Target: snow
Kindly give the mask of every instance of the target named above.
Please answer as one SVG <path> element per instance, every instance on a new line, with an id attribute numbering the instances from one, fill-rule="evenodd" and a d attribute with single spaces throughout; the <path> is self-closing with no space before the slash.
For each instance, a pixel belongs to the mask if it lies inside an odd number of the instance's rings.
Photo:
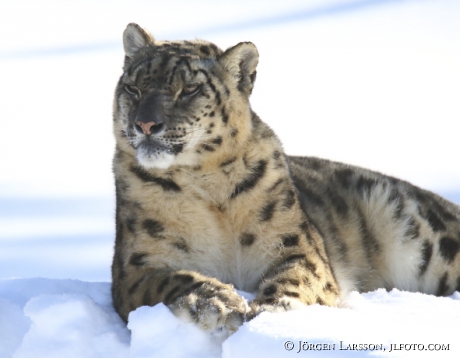
<path id="1" fill-rule="evenodd" d="M 0 118 L 0 317 L 0 358 L 21 357 L 249 357 L 318 356 L 459 357 L 460 353 L 456 324 L 459 320 L 460 293 L 444 298 L 398 291 L 350 294 L 341 308 L 312 306 L 295 312 L 264 314 L 245 324 L 225 342 L 175 318 L 165 306 L 142 307 L 132 313 L 127 327 L 113 310 L 110 293 L 110 268 L 113 249 L 115 204 L 111 160 L 114 145 L 111 126 L 112 94 L 122 66 L 121 34 L 127 23 L 134 21 L 147 28 L 159 39 L 205 38 L 224 48 L 246 40 L 254 42 L 260 53 L 257 82 L 251 101 L 256 112 L 278 133 L 288 154 L 313 155 L 372 168 L 437 192 L 460 204 L 460 175 L 458 138 L 460 105 L 460 0 L 391 1 L 377 0 L 308 0 L 261 1 L 256 0 L 214 1 L 82 0 L 56 1 L 3 0 L 0 4 L 0 71 L 2 75 Z M 449 344 L 449 351 L 389 351 L 390 344 Z M 341 341 L 345 344 L 382 344 L 388 350 L 368 352 L 338 350 Z M 335 350 L 299 350 L 299 346 L 335 344 Z M 284 349 L 287 340 L 294 343 L 291 352 Z M 289 59 L 289 66 L 279 67 Z"/>
<path id="2" fill-rule="evenodd" d="M 132 332 L 132 337 L 130 351 L 131 356 L 140 358 L 159 357 L 177 357 L 206 358 L 221 357 L 221 341 L 217 338 L 212 337 L 195 326 L 190 323 L 185 323 L 176 318 L 166 306 L 160 304 L 153 307 L 141 307 L 130 314 L 128 327 Z"/>
<path id="3" fill-rule="evenodd" d="M 421 356 L 419 351 L 390 352 L 390 344 L 424 344 L 428 350 L 428 344 L 450 344 L 450 350 L 437 353 L 443 356 L 458 356 L 460 347 L 453 342 L 457 342 L 456 331 L 451 319 L 459 316 L 460 294 L 456 293 L 451 298 L 439 298 L 418 293 L 403 292 L 396 290 L 390 292 L 380 289 L 374 292 L 363 294 L 351 293 L 343 304 L 348 308 L 333 308 L 316 305 L 301 310 L 284 313 L 263 313 L 256 319 L 243 327 L 223 344 L 223 358 L 246 357 L 290 357 L 299 351 L 312 357 L 347 356 L 359 357 L 366 356 L 396 357 L 401 356 Z M 366 344 L 383 345 L 386 351 L 374 351 L 360 352 L 343 350 L 351 344 Z M 308 344 L 333 344 L 336 350 L 312 350 Z M 294 343 L 294 347 L 290 352 L 284 348 L 287 341 Z M 435 331 L 433 327 L 445 327 Z"/>
<path id="4" fill-rule="evenodd" d="M 298 353 L 314 357 L 335 357 L 339 356 L 362 357 L 418 357 L 423 356 L 458 357 L 460 353 L 456 323 L 460 318 L 460 292 L 448 297 L 439 297 L 395 290 L 388 292 L 382 289 L 365 294 L 351 293 L 342 304 L 341 309 L 316 305 L 285 313 L 263 313 L 251 321 L 246 323 L 233 335 L 226 339 L 209 335 L 190 323 L 183 322 L 174 316 L 168 308 L 162 304 L 151 307 L 144 306 L 131 313 L 127 327 L 112 308 L 109 283 L 86 282 L 75 280 L 56 280 L 35 278 L 31 279 L 0 279 L 0 357 L 28 358 L 45 357 L 146 358 L 155 357 L 186 358 L 291 357 Z M 345 349 L 354 345 L 369 344 L 386 350 L 353 351 Z M 416 344 L 416 350 L 399 350 L 390 352 L 392 344 Z M 428 350 L 445 346 L 449 350 L 429 352 Z M 327 347 L 332 350 L 312 350 Z"/>
<path id="5" fill-rule="evenodd" d="M 8 279 L 0 281 L 0 312 L 9 312 L 1 319 L 0 330 L 0 357 L 62 357 L 128 357 L 129 332 L 124 324 L 111 305 L 110 283 L 92 283 L 73 280 L 54 280 L 37 278 L 35 279 Z"/>

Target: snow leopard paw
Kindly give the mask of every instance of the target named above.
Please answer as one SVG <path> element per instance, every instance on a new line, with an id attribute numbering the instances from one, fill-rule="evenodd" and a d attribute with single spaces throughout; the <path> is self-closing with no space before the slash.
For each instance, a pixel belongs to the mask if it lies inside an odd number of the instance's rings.
<path id="1" fill-rule="evenodd" d="M 169 307 L 176 316 L 187 322 L 194 322 L 199 327 L 215 336 L 228 336 L 236 332 L 246 319 L 249 308 L 246 300 L 235 291 L 232 285 L 221 284 L 217 284 L 213 282 L 206 282 L 200 287 L 187 295 L 180 296 L 171 303 Z"/>

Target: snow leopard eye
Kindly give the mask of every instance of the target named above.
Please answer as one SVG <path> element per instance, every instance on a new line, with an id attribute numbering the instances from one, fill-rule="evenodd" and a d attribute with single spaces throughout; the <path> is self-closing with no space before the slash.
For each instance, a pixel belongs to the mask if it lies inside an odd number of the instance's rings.
<path id="1" fill-rule="evenodd" d="M 140 90 L 135 86 L 131 85 L 125 85 L 124 89 L 129 95 L 137 99 L 140 98 L 141 94 Z"/>
<path id="2" fill-rule="evenodd" d="M 200 87 L 199 85 L 190 84 L 183 87 L 181 94 L 182 97 L 192 95 L 198 92 L 198 91 Z"/>

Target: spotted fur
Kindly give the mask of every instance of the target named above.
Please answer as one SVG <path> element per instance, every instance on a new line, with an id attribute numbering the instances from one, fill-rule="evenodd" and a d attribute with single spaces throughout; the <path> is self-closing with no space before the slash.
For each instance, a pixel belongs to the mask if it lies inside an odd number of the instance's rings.
<path id="1" fill-rule="evenodd" d="M 380 287 L 447 295 L 460 287 L 460 208 L 436 195 L 399 180 L 367 170 L 316 158 L 286 156 L 276 135 L 252 110 L 248 100 L 255 81 L 258 52 L 252 43 L 242 43 L 223 51 L 213 44 L 201 40 L 169 42 L 158 41 L 137 25 L 130 23 L 124 33 L 125 63 L 115 94 L 114 109 L 114 131 L 117 143 L 114 164 L 117 203 L 115 252 L 112 266 L 114 307 L 125 321 L 136 307 L 164 302 L 177 316 L 215 334 L 231 334 L 244 322 L 261 312 L 289 310 L 306 304 L 337 305 L 341 297 L 351 290 L 370 291 Z M 234 289 L 256 292 L 256 298 L 248 304 Z"/>

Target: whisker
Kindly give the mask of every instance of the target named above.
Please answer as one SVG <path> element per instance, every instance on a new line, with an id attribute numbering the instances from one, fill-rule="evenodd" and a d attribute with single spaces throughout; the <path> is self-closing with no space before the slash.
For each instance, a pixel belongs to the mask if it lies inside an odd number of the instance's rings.
<path id="1" fill-rule="evenodd" d="M 199 127 L 197 128 L 192 128 L 188 129 L 185 133 L 181 130 L 181 131 L 168 130 L 164 135 L 156 136 L 155 139 L 162 145 L 166 147 L 176 145 L 185 145 L 191 139 L 190 137 L 197 133 L 203 132 L 207 132 L 209 129 L 205 127 Z M 135 132 L 132 134 L 128 134 L 126 130 L 121 130 L 121 134 L 137 149 L 145 139 L 145 137 L 139 135 Z M 213 140 L 217 137 L 213 134 L 203 133 L 200 137 L 200 142 L 203 144 L 207 144 L 211 145 Z M 176 135 L 180 135 L 180 138 L 170 138 L 169 136 L 173 135 L 177 133 Z"/>

